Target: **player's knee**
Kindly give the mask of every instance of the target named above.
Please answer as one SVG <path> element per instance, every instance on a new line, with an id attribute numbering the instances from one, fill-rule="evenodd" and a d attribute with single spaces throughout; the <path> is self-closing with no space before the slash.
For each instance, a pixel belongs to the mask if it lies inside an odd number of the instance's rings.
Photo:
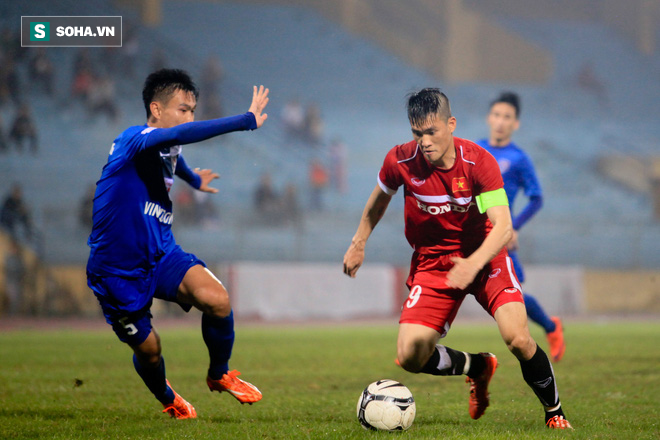
<path id="1" fill-rule="evenodd" d="M 505 341 L 509 349 L 517 358 L 521 359 L 525 359 L 531 357 L 536 346 L 536 344 L 529 334 L 517 334 Z"/>
<path id="2" fill-rule="evenodd" d="M 144 342 L 136 346 L 131 346 L 137 359 L 140 364 L 146 367 L 157 367 L 161 361 L 161 342 L 160 337 L 155 328 L 152 328 L 150 333 Z"/>
<path id="3" fill-rule="evenodd" d="M 227 317 L 231 312 L 231 306 L 228 293 L 223 287 L 206 288 L 208 289 L 200 295 L 207 299 L 204 307 L 203 312 L 214 317 L 223 318 Z"/>
<path id="4" fill-rule="evenodd" d="M 412 357 L 399 356 L 399 362 L 402 368 L 407 371 L 413 373 L 419 373 L 423 366 L 416 358 Z"/>
<path id="5" fill-rule="evenodd" d="M 160 365 L 161 359 L 161 353 L 160 344 L 147 347 L 142 347 L 134 350 L 135 354 L 140 365 L 149 368 L 156 368 Z"/>
<path id="6" fill-rule="evenodd" d="M 397 358 L 400 365 L 403 369 L 409 372 L 414 373 L 419 373 L 424 366 L 426 360 L 421 359 L 420 352 L 414 344 L 413 346 L 400 346 L 398 349 Z"/>
<path id="7" fill-rule="evenodd" d="M 142 365 L 149 368 L 155 368 L 159 367 L 162 358 L 161 357 L 160 353 L 158 354 L 151 354 L 138 356 L 138 359 L 141 365 Z"/>

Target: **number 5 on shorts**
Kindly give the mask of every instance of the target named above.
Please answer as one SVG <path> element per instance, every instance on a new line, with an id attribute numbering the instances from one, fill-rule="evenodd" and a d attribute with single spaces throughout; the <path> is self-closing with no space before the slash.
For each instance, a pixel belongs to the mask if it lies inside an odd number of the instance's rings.
<path id="1" fill-rule="evenodd" d="M 415 285 L 411 290 L 407 301 L 406 302 L 406 307 L 408 308 L 412 308 L 418 301 L 421 295 L 422 291 L 422 287 L 418 285 Z"/>
<path id="2" fill-rule="evenodd" d="M 138 330 L 134 324 L 125 322 L 129 318 L 125 317 L 120 319 L 118 321 L 123 327 L 126 331 L 129 336 L 135 335 L 138 331 Z"/>

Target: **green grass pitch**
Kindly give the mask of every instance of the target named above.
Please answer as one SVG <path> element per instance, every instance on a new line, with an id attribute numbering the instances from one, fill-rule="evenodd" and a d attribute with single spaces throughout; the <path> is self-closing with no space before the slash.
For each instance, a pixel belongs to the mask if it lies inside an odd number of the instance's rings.
<path id="1" fill-rule="evenodd" d="M 129 349 L 118 341 L 108 326 L 85 330 L 43 329 L 10 330 L 0 334 L 0 439 L 315 439 L 533 439 L 544 438 L 605 439 L 660 439 L 660 322 L 569 322 L 565 326 L 568 348 L 564 360 L 554 366 L 565 411 L 576 431 L 550 431 L 543 426 L 541 405 L 523 381 L 517 360 L 509 353 L 499 337 L 495 324 L 457 322 L 444 343 L 465 351 L 493 351 L 501 363 L 491 383 L 491 406 L 479 421 L 470 420 L 467 410 L 468 388 L 461 377 L 438 377 L 410 374 L 394 365 L 397 322 L 391 324 L 343 324 L 308 326 L 237 325 L 237 337 L 231 367 L 243 372 L 242 377 L 258 386 L 265 395 L 262 401 L 252 406 L 241 405 L 227 394 L 210 393 L 204 382 L 208 356 L 198 326 L 168 327 L 160 328 L 169 379 L 175 389 L 196 407 L 199 419 L 178 421 L 167 417 L 133 370 Z M 356 402 L 362 390 L 373 381 L 386 378 L 398 379 L 410 388 L 417 402 L 417 418 L 409 431 L 396 433 L 364 431 L 356 420 Z M 537 326 L 531 330 L 544 349 L 546 341 Z"/>

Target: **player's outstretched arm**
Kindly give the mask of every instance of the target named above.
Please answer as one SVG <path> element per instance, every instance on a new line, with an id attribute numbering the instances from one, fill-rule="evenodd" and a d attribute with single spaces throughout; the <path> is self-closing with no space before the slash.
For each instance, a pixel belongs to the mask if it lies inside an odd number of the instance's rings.
<path id="1" fill-rule="evenodd" d="M 249 111 L 244 114 L 210 120 L 190 122 L 167 128 L 149 129 L 143 148 L 162 148 L 177 145 L 184 145 L 199 142 L 220 135 L 231 132 L 243 130 L 253 130 L 262 126 L 268 114 L 262 113 L 269 100 L 268 96 L 269 90 L 262 86 L 258 87 L 253 86 L 253 97 Z"/>
<path id="2" fill-rule="evenodd" d="M 354 278 L 364 259 L 364 252 L 367 240 L 375 227 L 384 214 L 391 200 L 392 196 L 387 194 L 377 185 L 373 191 L 365 206 L 358 228 L 344 257 L 343 266 L 344 273 L 349 276 Z"/>
<path id="3" fill-rule="evenodd" d="M 256 120 L 257 128 L 261 127 L 267 118 L 269 116 L 265 113 L 262 113 L 269 101 L 268 95 L 270 90 L 262 85 L 260 85 L 258 89 L 257 86 L 253 86 L 253 96 L 251 105 L 248 111 L 254 114 Z"/>

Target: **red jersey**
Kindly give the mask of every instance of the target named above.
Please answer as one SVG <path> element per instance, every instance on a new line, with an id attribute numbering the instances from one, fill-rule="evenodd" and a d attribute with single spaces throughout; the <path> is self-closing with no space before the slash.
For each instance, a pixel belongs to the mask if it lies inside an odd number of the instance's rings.
<path id="1" fill-rule="evenodd" d="M 479 212 L 475 198 L 479 194 L 503 188 L 503 181 L 498 164 L 494 157 L 483 148 L 468 140 L 454 137 L 454 146 L 456 150 L 456 159 L 453 166 L 446 170 L 435 167 L 428 162 L 415 141 L 394 147 L 387 155 L 378 177 L 378 184 L 385 193 L 392 195 L 396 193 L 399 186 L 403 185 L 405 202 L 405 234 L 408 241 L 416 252 L 427 257 L 457 253 L 467 257 L 478 248 L 486 237 L 492 226 L 486 214 Z"/>

